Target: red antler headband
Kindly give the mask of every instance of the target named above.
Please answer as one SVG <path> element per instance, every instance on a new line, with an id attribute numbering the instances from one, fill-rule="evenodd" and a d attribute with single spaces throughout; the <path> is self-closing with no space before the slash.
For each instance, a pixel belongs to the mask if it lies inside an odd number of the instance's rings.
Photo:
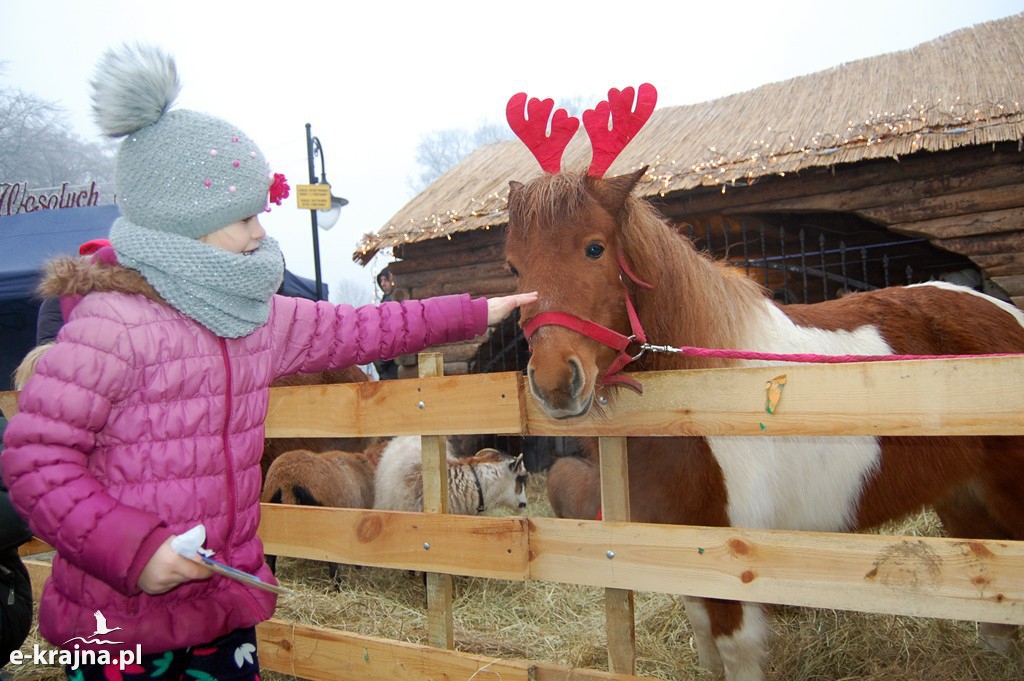
<path id="1" fill-rule="evenodd" d="M 621 91 L 614 88 L 609 90 L 608 99 L 597 104 L 594 109 L 585 111 L 583 115 L 584 126 L 591 140 L 593 155 L 588 174 L 600 178 L 651 116 L 657 100 L 657 92 L 653 85 L 644 83 L 636 91 L 636 106 L 634 111 L 634 89 L 630 86 Z M 579 126 L 579 119 L 569 116 L 565 109 L 552 110 L 554 106 L 553 100 L 527 99 L 526 93 L 518 93 L 508 100 L 506 115 L 511 128 L 532 152 L 545 172 L 556 173 L 560 170 L 562 154 Z M 547 134 L 549 118 L 551 133 Z"/>

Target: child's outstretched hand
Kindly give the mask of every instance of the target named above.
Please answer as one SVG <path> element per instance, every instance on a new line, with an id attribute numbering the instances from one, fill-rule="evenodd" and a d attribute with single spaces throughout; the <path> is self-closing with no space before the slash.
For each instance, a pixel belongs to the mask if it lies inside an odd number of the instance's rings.
<path id="1" fill-rule="evenodd" d="M 538 292 L 532 292 L 492 298 L 488 299 L 488 325 L 495 325 L 507 316 L 515 309 L 524 305 L 536 302 L 538 298 Z"/>
<path id="2" fill-rule="evenodd" d="M 166 540 L 157 550 L 144 568 L 138 580 L 138 586 L 144 592 L 151 595 L 164 593 L 187 581 L 210 578 L 214 573 L 204 566 L 180 555 L 171 547 L 172 536 Z"/>

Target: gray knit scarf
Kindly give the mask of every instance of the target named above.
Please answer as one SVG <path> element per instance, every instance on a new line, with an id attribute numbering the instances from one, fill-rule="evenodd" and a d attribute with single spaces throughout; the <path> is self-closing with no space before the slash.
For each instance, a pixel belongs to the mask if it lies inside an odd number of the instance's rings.
<path id="1" fill-rule="evenodd" d="M 110 240 L 121 265 L 138 271 L 166 302 L 183 314 L 193 319 L 220 337 L 235 338 L 247 335 L 268 321 L 271 298 L 283 280 L 284 262 L 279 244 L 267 236 L 256 251 L 249 255 L 235 254 L 188 237 L 139 227 L 122 216 L 114 222 L 110 232 Z"/>

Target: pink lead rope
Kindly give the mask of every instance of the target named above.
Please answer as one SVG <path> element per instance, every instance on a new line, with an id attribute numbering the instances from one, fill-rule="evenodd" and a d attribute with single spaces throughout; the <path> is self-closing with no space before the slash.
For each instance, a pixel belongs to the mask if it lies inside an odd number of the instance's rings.
<path id="1" fill-rule="evenodd" d="M 724 349 L 715 349 L 686 346 L 674 347 L 644 343 L 640 345 L 641 354 L 647 351 L 677 354 L 694 357 L 699 357 L 792 362 L 803 363 L 841 363 L 910 360 L 956 359 L 977 358 L 1013 357 L 1024 356 L 1018 353 L 965 354 L 951 355 L 831 355 L 800 353 L 773 353 Z"/>

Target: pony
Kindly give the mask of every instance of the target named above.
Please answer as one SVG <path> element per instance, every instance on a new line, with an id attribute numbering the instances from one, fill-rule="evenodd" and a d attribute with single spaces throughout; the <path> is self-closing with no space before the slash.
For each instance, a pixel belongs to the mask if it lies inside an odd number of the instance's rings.
<path id="1" fill-rule="evenodd" d="M 576 130 L 564 111 L 554 113 L 549 134 L 545 133 L 552 100 L 531 100 L 524 117 L 525 93 L 511 98 L 507 110 L 509 122 L 548 172 L 525 183 L 510 181 L 505 258 L 520 291 L 539 291 L 539 301 L 522 308 L 520 322 L 533 352 L 526 371 L 529 390 L 551 418 L 570 419 L 585 415 L 614 389 L 638 388 L 635 378 L 618 372 L 628 364 L 631 373 L 744 365 L 750 361 L 656 353 L 637 356 L 617 340 L 645 334 L 650 343 L 783 353 L 943 355 L 1024 352 L 1024 315 L 1016 307 L 962 286 L 936 282 L 857 293 L 816 304 L 780 305 L 751 279 L 700 252 L 633 191 L 647 168 L 605 179 L 603 172 L 653 108 L 650 86 L 641 86 L 633 112 L 633 89 L 609 91 L 609 99 L 583 115 L 595 152 L 590 172 L 559 171 L 561 150 L 550 148 Z M 1024 540 L 1024 439 L 1017 437 L 707 437 L 628 437 L 630 519 L 635 522 L 857 533 L 931 505 L 952 537 Z M 761 604 L 688 597 L 684 599 L 702 666 L 723 673 L 728 681 L 762 681 L 770 624 Z M 981 642 L 1009 651 L 1017 631 L 1013 625 L 980 623 Z"/>
<path id="2" fill-rule="evenodd" d="M 555 516 L 559 518 L 582 519 L 592 520 L 600 518 L 601 510 L 600 473 L 595 462 L 579 456 L 563 456 L 556 459 L 547 470 L 546 492 L 549 503 Z"/>

